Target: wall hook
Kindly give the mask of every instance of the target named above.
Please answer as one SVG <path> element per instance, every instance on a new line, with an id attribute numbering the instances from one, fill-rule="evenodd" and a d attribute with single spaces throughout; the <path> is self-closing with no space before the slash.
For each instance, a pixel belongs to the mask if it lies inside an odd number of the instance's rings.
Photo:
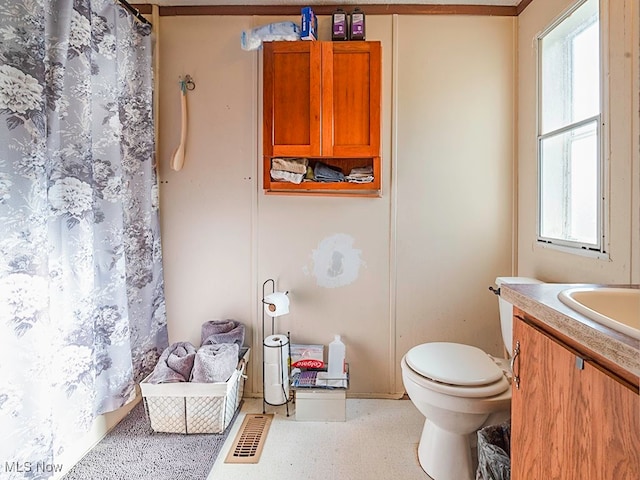
<path id="1" fill-rule="evenodd" d="M 192 91 L 194 90 L 196 85 L 191 76 L 187 74 L 184 78 L 180 77 L 180 87 L 182 91 L 183 94 L 186 94 L 186 91 Z"/>

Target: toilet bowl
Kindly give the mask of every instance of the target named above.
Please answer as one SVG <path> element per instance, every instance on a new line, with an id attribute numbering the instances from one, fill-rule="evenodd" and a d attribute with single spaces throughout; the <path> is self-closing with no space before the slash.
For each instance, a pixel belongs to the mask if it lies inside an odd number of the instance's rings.
<path id="1" fill-rule="evenodd" d="M 511 374 L 507 359 L 494 358 L 475 346 L 446 342 L 431 342 L 412 347 L 401 360 L 402 377 L 407 394 L 416 407 L 426 418 L 418 448 L 419 462 L 425 472 L 435 480 L 472 480 L 476 477 L 471 448 L 475 441 L 476 431 L 484 426 L 506 421 L 510 415 L 511 393 Z M 500 298 L 501 329 L 507 351 L 511 352 L 512 316 L 512 306 Z M 503 283 L 542 283 L 537 280 L 524 277 L 499 277 L 496 281 L 498 287 Z"/>
<path id="2" fill-rule="evenodd" d="M 416 407 L 426 418 L 418 449 L 418 457 L 422 467 L 434 480 L 471 480 L 475 478 L 469 436 L 487 423 L 490 417 L 499 422 L 499 413 L 504 421 L 509 417 L 511 394 L 509 381 L 498 363 L 481 350 L 473 346 L 451 343 L 428 343 L 412 348 L 403 358 L 401 364 L 404 386 L 410 398 Z M 459 372 L 452 372 L 442 366 L 467 366 L 467 369 L 458 368 Z"/>

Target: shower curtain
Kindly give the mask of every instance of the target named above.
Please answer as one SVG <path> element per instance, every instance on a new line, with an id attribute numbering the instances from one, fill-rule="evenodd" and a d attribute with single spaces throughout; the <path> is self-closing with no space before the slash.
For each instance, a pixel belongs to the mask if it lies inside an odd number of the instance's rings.
<path id="1" fill-rule="evenodd" d="M 56 462 L 91 424 L 95 416 L 119 408 L 135 397 L 135 384 L 151 371 L 167 342 L 152 114 L 151 27 L 141 24 L 112 0 L 0 0 L 0 433 L 0 478 L 49 478 L 60 466 Z"/>

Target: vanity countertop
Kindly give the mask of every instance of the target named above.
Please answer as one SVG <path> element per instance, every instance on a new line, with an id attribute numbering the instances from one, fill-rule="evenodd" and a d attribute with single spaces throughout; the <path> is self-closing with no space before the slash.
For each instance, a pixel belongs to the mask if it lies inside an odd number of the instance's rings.
<path id="1" fill-rule="evenodd" d="M 501 284 L 500 293 L 502 298 L 540 322 L 545 330 L 570 340 L 568 344 L 586 356 L 594 358 L 606 366 L 611 367 L 629 382 L 637 386 L 640 376 L 640 341 L 598 323 L 573 310 L 558 299 L 558 292 L 573 287 L 596 286 L 592 284 L 564 284 L 547 283 L 543 284 Z M 618 287 L 640 288 L 640 285 L 614 285 Z M 612 285 L 596 285 L 600 286 L 614 286 Z"/>

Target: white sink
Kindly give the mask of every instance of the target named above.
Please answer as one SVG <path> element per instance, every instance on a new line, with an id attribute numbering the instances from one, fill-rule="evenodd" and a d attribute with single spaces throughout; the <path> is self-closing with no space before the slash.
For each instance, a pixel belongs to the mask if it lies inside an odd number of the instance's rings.
<path id="1" fill-rule="evenodd" d="M 559 300 L 574 310 L 599 323 L 626 335 L 640 340 L 640 289 L 612 287 L 577 287 L 561 291 L 558 295 Z"/>

